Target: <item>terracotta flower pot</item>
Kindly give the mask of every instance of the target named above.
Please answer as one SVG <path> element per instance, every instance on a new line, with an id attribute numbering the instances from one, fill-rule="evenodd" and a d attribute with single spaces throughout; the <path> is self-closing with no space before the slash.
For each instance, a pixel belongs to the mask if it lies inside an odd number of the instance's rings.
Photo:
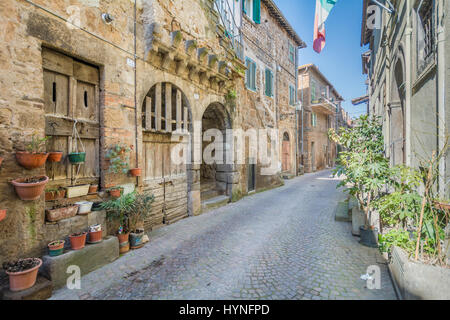
<path id="1" fill-rule="evenodd" d="M 48 153 L 38 153 L 20 152 L 16 152 L 16 158 L 19 164 L 23 167 L 30 170 L 44 166 L 47 159 L 49 155 Z"/>
<path id="2" fill-rule="evenodd" d="M 92 244 L 101 242 L 102 240 L 103 231 L 101 229 L 100 231 L 94 232 L 90 232 L 89 235 L 89 243 L 93 243 Z"/>
<path id="3" fill-rule="evenodd" d="M 69 236 L 72 250 L 79 250 L 84 248 L 86 243 L 86 239 L 87 233 L 85 232 L 80 235 L 74 235 L 74 234 Z"/>
<path id="4" fill-rule="evenodd" d="M 0 210 L 0 221 L 4 220 L 6 218 L 6 214 L 7 210 L 3 209 L 5 210 Z"/>
<path id="5" fill-rule="evenodd" d="M 28 289 L 34 286 L 37 277 L 38 271 L 42 264 L 42 260 L 38 258 L 40 264 L 31 269 L 20 272 L 10 272 L 6 271 L 9 277 L 10 290 L 14 292 L 21 291 Z"/>
<path id="6" fill-rule="evenodd" d="M 1 166 L 4 159 L 3 157 L 0 157 L 0 166 Z"/>
<path id="7" fill-rule="evenodd" d="M 122 254 L 126 253 L 130 251 L 130 243 L 128 242 L 123 242 L 125 243 L 120 243 L 119 246 L 119 253 Z"/>
<path id="8" fill-rule="evenodd" d="M 21 199 L 25 201 L 30 201 L 39 199 L 44 191 L 45 187 L 49 180 L 48 176 L 41 176 L 36 178 L 36 180 L 41 180 L 43 181 L 27 183 L 29 179 L 25 178 L 16 179 L 11 182 L 15 188 L 16 192 Z"/>
<path id="9" fill-rule="evenodd" d="M 140 177 L 142 174 L 142 169 L 140 168 L 135 168 L 130 170 L 130 175 L 134 177 Z"/>
<path id="10" fill-rule="evenodd" d="M 47 160 L 50 162 L 60 162 L 62 158 L 63 154 L 63 152 L 50 152 Z"/>
<path id="11" fill-rule="evenodd" d="M 45 201 L 52 201 L 62 199 L 64 198 L 66 194 L 66 190 L 65 189 L 61 189 L 57 191 L 45 192 Z"/>
<path id="12" fill-rule="evenodd" d="M 110 190 L 109 192 L 111 196 L 115 198 L 119 198 L 121 195 L 121 191 L 123 190 L 119 189 L 113 189 L 115 190 Z"/>
<path id="13" fill-rule="evenodd" d="M 58 241 L 54 241 L 49 244 L 48 243 L 49 255 L 52 256 L 58 256 L 62 254 L 64 250 L 65 241 L 64 240 L 60 240 Z"/>
<path id="14" fill-rule="evenodd" d="M 119 240 L 119 242 L 120 244 L 125 243 L 127 243 L 129 240 L 129 233 L 125 233 L 127 234 L 118 234 L 117 236 Z"/>
<path id="15" fill-rule="evenodd" d="M 79 207 L 78 205 L 72 205 L 72 206 L 61 208 L 54 209 L 50 210 L 46 210 L 46 220 L 50 222 L 55 222 L 66 219 L 74 217 L 77 214 Z"/>
<path id="16" fill-rule="evenodd" d="M 88 193 L 90 194 L 94 194 L 97 193 L 98 189 L 98 185 L 90 185 Z"/>

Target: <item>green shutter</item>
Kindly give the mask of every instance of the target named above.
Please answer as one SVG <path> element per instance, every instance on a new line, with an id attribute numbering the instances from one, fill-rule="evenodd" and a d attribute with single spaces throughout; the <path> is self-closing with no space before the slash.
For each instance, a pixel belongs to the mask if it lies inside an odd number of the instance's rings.
<path id="1" fill-rule="evenodd" d="M 255 23 L 260 24 L 261 22 L 261 0 L 253 0 L 253 19 Z"/>
<path id="2" fill-rule="evenodd" d="M 253 82 L 252 80 L 252 89 L 255 90 L 256 90 L 256 63 L 252 62 L 253 67 L 252 78 Z"/>
<path id="3" fill-rule="evenodd" d="M 266 69 L 265 74 L 266 86 L 266 90 L 265 95 L 271 97 L 272 95 L 272 72 L 268 69 Z"/>

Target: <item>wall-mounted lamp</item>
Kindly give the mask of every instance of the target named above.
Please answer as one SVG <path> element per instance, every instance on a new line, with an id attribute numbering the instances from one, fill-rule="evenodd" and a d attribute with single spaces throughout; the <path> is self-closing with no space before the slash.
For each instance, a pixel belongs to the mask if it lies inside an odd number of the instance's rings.
<path id="1" fill-rule="evenodd" d="M 102 15 L 102 19 L 106 24 L 110 24 L 114 19 L 115 18 L 108 13 L 103 13 Z"/>

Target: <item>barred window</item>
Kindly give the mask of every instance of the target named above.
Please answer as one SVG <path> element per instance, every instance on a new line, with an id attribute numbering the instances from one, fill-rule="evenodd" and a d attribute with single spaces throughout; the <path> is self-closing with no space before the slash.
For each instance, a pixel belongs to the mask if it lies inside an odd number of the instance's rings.
<path id="1" fill-rule="evenodd" d="M 416 9 L 417 15 L 417 35 L 418 57 L 418 69 L 419 73 L 423 71 L 434 58 L 435 44 L 434 26 L 433 15 L 433 0 L 425 0 L 421 2 L 421 5 Z"/>

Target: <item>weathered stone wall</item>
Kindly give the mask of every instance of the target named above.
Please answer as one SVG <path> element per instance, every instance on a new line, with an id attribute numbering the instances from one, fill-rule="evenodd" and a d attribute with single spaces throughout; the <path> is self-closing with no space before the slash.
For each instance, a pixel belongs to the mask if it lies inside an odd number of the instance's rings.
<path id="1" fill-rule="evenodd" d="M 15 159 L 15 151 L 23 149 L 33 133 L 45 136 L 44 90 L 42 60 L 42 47 L 47 47 L 100 68 L 99 100 L 100 112 L 100 179 L 103 190 L 111 185 L 132 184 L 143 187 L 143 179 L 132 178 L 125 174 L 108 174 L 108 162 L 104 160 L 105 151 L 117 142 L 125 143 L 137 149 L 137 160 L 133 151 L 130 155 L 130 167 L 143 167 L 141 107 L 150 88 L 158 82 L 171 82 L 181 89 L 189 101 L 193 120 L 201 120 L 204 110 L 212 103 L 225 103 L 226 88 L 233 85 L 231 78 L 224 75 L 221 79 L 227 83 L 214 82 L 211 78 L 203 79 L 198 72 L 182 72 L 177 59 L 172 54 L 167 58 L 161 50 L 156 52 L 152 38 L 158 31 L 162 39 L 158 43 L 160 48 L 166 41 L 171 48 L 174 41 L 196 40 L 198 47 L 207 46 L 211 54 L 218 54 L 224 61 L 229 53 L 221 44 L 216 35 L 214 22 L 209 15 L 211 1 L 137 1 L 137 125 L 135 116 L 134 87 L 134 70 L 132 62 L 134 55 L 134 2 L 129 0 L 111 1 L 72 1 L 69 9 L 65 2 L 40 0 L 33 1 L 36 5 L 21 1 L 1 1 L 0 6 L 0 27 L 5 30 L 0 39 L 0 66 L 3 71 L 0 75 L 0 156 L 5 158 L 0 170 L 0 207 L 8 210 L 7 218 L 0 223 L 0 262 L 14 258 L 41 255 L 47 243 L 70 233 L 86 229 L 88 222 L 69 224 L 65 222 L 49 226 L 45 222 L 44 197 L 37 201 L 27 202 L 20 201 L 9 183 L 12 179 L 45 174 L 45 168 L 28 171 L 19 166 Z M 189 198 L 191 210 L 198 211 L 200 207 L 198 168 L 191 166 Z M 105 24 L 101 18 L 101 13 L 109 13 L 115 18 L 111 24 Z M 220 74 L 207 66 L 206 70 L 220 79 Z M 182 37 L 172 37 L 175 31 L 181 31 Z M 37 6 L 42 6 L 55 14 L 50 14 Z M 71 25 L 69 21 L 81 26 L 82 30 Z M 198 56 L 194 54 L 191 61 L 198 61 Z M 154 30 L 155 22 L 159 27 Z M 138 138 L 136 143 L 136 125 Z"/>
<path id="2" fill-rule="evenodd" d="M 244 37 L 244 56 L 249 58 L 257 64 L 256 81 L 256 91 L 248 90 L 243 83 L 239 93 L 239 104 L 245 108 L 242 112 L 242 126 L 244 130 L 248 128 L 279 128 L 279 160 L 277 166 L 281 173 L 281 156 L 283 135 L 286 131 L 290 136 L 291 173 L 295 173 L 295 145 L 296 141 L 295 128 L 295 107 L 289 105 L 289 85 L 295 86 L 295 62 L 289 59 L 289 42 L 295 47 L 295 42 L 287 32 L 269 12 L 266 6 L 262 2 L 261 7 L 261 24 L 257 24 L 244 14 L 243 17 L 242 30 Z M 257 164 L 256 189 L 261 190 L 279 185 L 281 181 L 277 175 L 271 176 L 261 175 L 261 164 Z M 265 93 L 265 73 L 266 67 L 273 72 L 274 80 L 274 97 L 268 97 Z M 247 168 L 243 168 L 241 175 L 248 177 Z M 247 187 L 244 182 L 242 187 L 245 192 Z"/>

